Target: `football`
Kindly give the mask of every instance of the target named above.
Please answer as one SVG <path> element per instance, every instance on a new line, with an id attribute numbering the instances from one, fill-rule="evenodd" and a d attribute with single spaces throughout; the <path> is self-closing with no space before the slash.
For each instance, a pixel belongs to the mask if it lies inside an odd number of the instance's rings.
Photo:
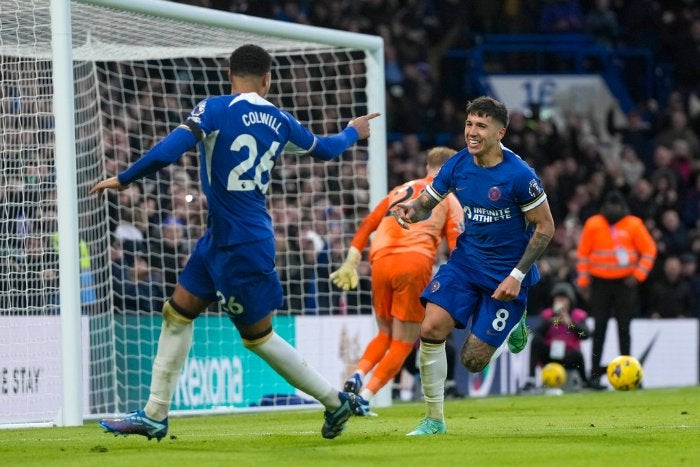
<path id="1" fill-rule="evenodd" d="M 626 391 L 636 389 L 640 387 L 643 376 L 643 370 L 639 361 L 634 357 L 627 355 L 621 355 L 612 360 L 607 367 L 607 374 L 608 380 L 612 387 L 617 390 Z"/>
<path id="2" fill-rule="evenodd" d="M 554 362 L 549 362 L 542 368 L 541 377 L 542 383 L 545 387 L 552 388 L 561 388 L 566 382 L 567 375 L 564 367 L 560 363 Z"/>

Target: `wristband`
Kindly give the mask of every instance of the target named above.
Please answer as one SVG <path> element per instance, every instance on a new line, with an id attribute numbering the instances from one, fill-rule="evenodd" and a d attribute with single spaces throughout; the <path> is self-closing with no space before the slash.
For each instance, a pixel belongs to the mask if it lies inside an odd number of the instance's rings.
<path id="1" fill-rule="evenodd" d="M 521 284 L 525 276 L 525 274 L 516 267 L 511 271 L 509 275 L 516 279 Z"/>

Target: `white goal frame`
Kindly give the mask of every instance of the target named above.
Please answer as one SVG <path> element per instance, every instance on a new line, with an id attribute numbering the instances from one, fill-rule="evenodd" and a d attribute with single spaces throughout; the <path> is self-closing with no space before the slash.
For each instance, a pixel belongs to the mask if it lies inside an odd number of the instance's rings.
<path id="1" fill-rule="evenodd" d="M 83 424 L 83 398 L 81 352 L 80 290 L 79 265 L 77 259 L 79 255 L 78 214 L 75 160 L 75 136 L 74 103 L 73 77 L 72 73 L 73 53 L 71 37 L 71 0 L 51 0 L 55 115 L 64 117 L 56 118 L 56 146 L 58 225 L 60 238 L 71 239 L 76 241 L 61 241 L 59 247 L 63 385 L 62 411 L 55 423 L 61 426 L 78 426 Z M 384 45 L 381 37 L 252 17 L 159 0 L 74 0 L 82 3 L 231 29 L 287 39 L 308 41 L 335 46 L 355 47 L 367 51 L 367 102 L 369 111 L 385 111 L 384 81 Z M 385 118 L 373 120 L 373 134 L 368 143 L 370 171 L 370 205 L 375 206 L 386 194 L 386 129 Z"/>

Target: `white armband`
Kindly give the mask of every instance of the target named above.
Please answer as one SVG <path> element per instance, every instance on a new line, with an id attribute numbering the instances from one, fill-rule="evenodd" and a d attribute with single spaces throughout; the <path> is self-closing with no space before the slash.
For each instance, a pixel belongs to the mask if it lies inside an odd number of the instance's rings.
<path id="1" fill-rule="evenodd" d="M 525 276 L 525 274 L 516 267 L 511 271 L 509 275 L 516 279 L 518 282 L 522 283 L 523 280 Z"/>

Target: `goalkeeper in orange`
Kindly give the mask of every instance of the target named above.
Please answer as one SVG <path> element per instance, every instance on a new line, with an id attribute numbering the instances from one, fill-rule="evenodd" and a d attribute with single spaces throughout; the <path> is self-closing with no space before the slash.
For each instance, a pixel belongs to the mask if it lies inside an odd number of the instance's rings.
<path id="1" fill-rule="evenodd" d="M 353 373 L 345 383 L 345 391 L 361 394 L 367 402 L 400 371 L 406 358 L 411 352 L 419 333 L 425 310 L 418 298 L 431 279 L 437 250 L 444 237 L 451 252 L 455 248 L 458 236 L 462 232 L 464 216 L 459 201 L 452 195 L 434 209 L 428 219 L 413 225 L 410 232 L 402 228 L 389 213 L 397 203 L 403 203 L 417 197 L 425 187 L 431 183 L 442 164 L 456 153 L 453 149 L 439 146 L 431 149 L 427 155 L 427 175 L 423 178 L 410 181 L 393 189 L 361 223 L 354 237 L 345 262 L 329 276 L 334 284 L 345 291 L 356 288 L 358 282 L 357 267 L 361 260 L 362 252 L 372 233 L 376 231 L 370 247 L 370 256 L 373 303 L 378 329 L 378 333 L 368 344 Z M 363 378 L 373 370 L 372 377 L 363 388 Z M 363 409 L 370 415 L 369 404 Z"/>

